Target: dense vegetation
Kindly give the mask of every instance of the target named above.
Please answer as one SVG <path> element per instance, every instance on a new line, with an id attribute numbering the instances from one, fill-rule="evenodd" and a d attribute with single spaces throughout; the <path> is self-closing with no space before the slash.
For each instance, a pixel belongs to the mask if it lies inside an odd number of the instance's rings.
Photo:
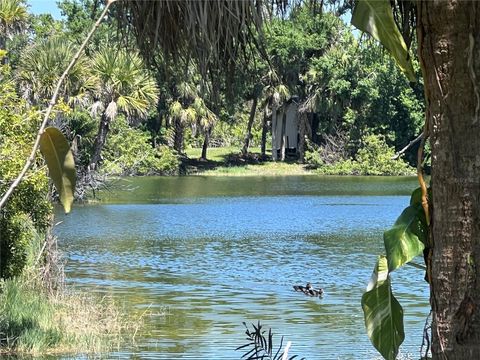
<path id="1" fill-rule="evenodd" d="M 223 76 L 211 70 L 207 75 L 193 58 L 170 59 L 159 53 L 147 63 L 143 60 L 128 33 L 119 35 L 115 18 L 109 18 L 69 73 L 60 90 L 59 99 L 50 122 L 62 130 L 70 140 L 82 183 L 95 187 L 93 174 L 124 175 L 177 175 L 184 166 L 188 149 L 201 148 L 200 160 L 207 161 L 208 147 L 235 147 L 239 155 L 231 158 L 251 161 L 251 147 L 260 147 L 260 156 L 252 159 L 266 161 L 268 145 L 271 141 L 272 112 L 294 101 L 298 107 L 299 126 L 303 128 L 294 160 L 321 174 L 400 175 L 411 174 L 415 147 L 406 153 L 406 161 L 394 159 L 394 154 L 420 133 L 423 109 L 422 87 L 408 83 L 388 55 L 373 41 L 362 39 L 333 12 L 311 9 L 307 2 L 292 7 L 287 15 L 273 15 L 264 25 L 259 48 L 245 49 L 247 61 L 233 73 Z M 90 0 L 63 0 L 58 2 L 65 19 L 57 20 L 48 15 L 28 15 L 24 0 L 0 1 L 0 24 L 2 32 L 0 39 L 0 84 L 2 91 L 0 98 L 0 194 L 4 192 L 20 170 L 29 153 L 43 110 L 47 105 L 63 70 L 98 13 L 97 2 Z M 31 248 L 33 238 L 50 239 L 47 235 L 51 221 L 50 190 L 42 159 L 37 158 L 30 172 L 2 211 L 0 219 L 0 279 L 6 279 L 1 292 L 5 298 L 18 291 L 11 279 L 24 279 L 26 268 L 51 261 L 41 249 Z M 61 330 L 46 334 L 46 342 L 60 343 Z M 31 254 L 34 250 L 40 251 L 33 262 Z M 29 289 L 24 296 L 30 297 L 35 290 Z M 14 334 L 20 340 L 25 334 Z M 19 343 L 6 345 L 21 347 Z"/>
<path id="2" fill-rule="evenodd" d="M 271 113 L 293 102 L 299 106 L 300 137 L 297 158 L 324 173 L 356 173 L 379 174 L 404 172 L 405 165 L 395 165 L 385 155 L 400 148 L 418 132 L 422 109 L 420 86 L 409 86 L 402 80 L 392 62 L 381 55 L 377 46 L 361 39 L 327 11 L 329 3 L 340 16 L 353 2 L 321 1 L 294 2 L 282 15 L 265 12 L 267 20 L 263 29 L 254 26 L 264 9 L 253 2 L 235 2 L 236 10 L 230 8 L 232 2 L 209 2 L 214 20 L 227 15 L 226 25 L 205 21 L 207 11 L 199 12 L 200 2 L 176 2 L 177 7 L 165 6 L 166 2 L 122 2 L 118 16 L 106 17 L 107 27 L 97 34 L 60 89 L 60 99 L 50 123 L 62 128 L 72 140 L 81 173 L 87 177 L 98 171 L 105 172 L 109 159 L 119 173 L 141 173 L 146 168 L 161 172 L 153 162 L 172 163 L 171 169 L 189 146 L 202 144 L 201 159 L 206 160 L 209 144 L 222 144 L 225 128 L 242 128 L 243 138 L 234 136 L 230 143 L 242 143 L 242 157 L 248 158 L 249 147 L 260 142 L 261 154 L 265 156 Z M 473 264 L 479 261 L 478 244 L 478 205 L 477 127 L 480 99 L 478 86 L 479 26 L 476 15 L 480 8 L 476 1 L 386 1 L 360 0 L 355 2 L 356 10 L 363 7 L 360 17 L 369 26 L 358 26 L 373 34 L 390 50 L 400 43 L 394 56 L 413 82 L 419 65 L 411 65 L 407 47 L 418 46 L 428 105 L 422 142 L 431 136 L 433 197 L 430 202 L 422 175 L 423 143 L 418 154 L 421 202 L 414 199 L 413 205 L 422 207 L 428 229 L 426 263 L 431 292 L 433 357 L 470 358 L 478 347 L 478 337 L 472 329 L 478 328 L 477 268 Z M 2 188 L 8 185 L 17 166 L 14 151 L 22 150 L 30 135 L 21 131 L 36 121 L 38 111 L 44 107 L 63 66 L 97 14 L 99 1 L 59 1 L 67 20 L 59 22 L 47 16 L 29 17 L 24 0 L 0 0 L 0 42 L 2 70 L 2 86 L 5 90 L 2 109 L 1 150 L 7 160 L 2 167 Z M 18 277 L 27 264 L 24 246 L 35 232 L 44 233 L 49 210 L 41 204 L 47 191 L 47 182 L 42 176 L 42 161 L 29 157 L 27 165 L 34 161 L 33 169 L 17 192 L 26 191 L 19 204 L 12 196 L 7 207 L 2 207 L 2 277 Z M 127 147 L 120 154 L 111 142 L 114 134 L 121 136 L 131 128 L 145 133 L 153 153 L 139 169 Z M 113 33 L 119 20 L 123 29 L 131 27 L 148 62 L 143 63 L 128 32 L 119 36 Z M 390 290 L 388 275 L 394 269 L 380 261 L 375 276 L 386 275 L 388 281 L 380 281 L 371 291 Z M 375 31 L 370 11 L 375 11 L 392 25 L 379 32 Z M 99 129 L 87 136 L 78 135 L 84 122 L 74 122 L 82 117 Z M 164 29 L 183 27 L 180 18 L 186 14 L 183 32 L 169 32 Z M 281 160 L 286 158 L 284 134 L 279 151 Z M 110 131 L 121 117 L 129 124 Z M 282 9 L 290 3 L 285 0 L 275 0 L 274 4 Z M 146 16 L 148 6 L 165 11 Z M 253 44 L 248 42 L 255 34 L 263 41 Z M 141 29 L 147 30 L 143 42 L 138 36 Z M 356 59 L 362 59 L 366 66 L 356 67 Z M 397 356 L 394 348 L 387 358 Z M 413 27 L 419 35 L 415 43 Z M 224 34 L 226 41 L 209 41 L 219 39 Z M 122 10 L 131 12 L 122 18 Z"/>
<path id="3" fill-rule="evenodd" d="M 166 59 L 161 54 L 147 65 L 136 55 L 135 42 L 127 35 L 118 33 L 115 18 L 110 18 L 95 36 L 62 87 L 61 102 L 54 121 L 74 144 L 76 162 L 82 175 L 94 168 L 104 173 L 123 175 L 178 174 L 186 149 L 204 147 L 200 157 L 206 161 L 209 147 L 235 147 L 246 156 L 250 147 L 260 147 L 264 157 L 270 145 L 271 112 L 293 98 L 299 107 L 299 117 L 308 124 L 307 142 L 300 141 L 297 160 L 324 174 L 371 174 L 392 175 L 412 172 L 400 161 L 391 161 L 385 154 L 392 155 L 420 133 L 423 108 L 421 85 L 411 87 L 389 56 L 374 42 L 360 38 L 332 12 L 311 9 L 307 3 L 294 8 L 286 15 L 273 17 L 264 25 L 263 46 L 268 60 L 253 48 L 249 50 L 247 63 L 228 78 L 211 73 L 204 77 L 193 59 Z M 15 78 L 17 93 L 36 109 L 44 106 L 51 95 L 54 83 L 99 11 L 94 0 L 64 0 L 58 2 L 65 19 L 57 20 L 48 15 L 30 16 L 26 14 L 16 32 L 7 39 L 8 60 Z M 412 165 L 415 157 L 413 148 L 404 157 Z"/>
<path id="4" fill-rule="evenodd" d="M 102 302 L 76 293 L 64 294 L 63 289 L 63 272 L 56 247 L 56 240 L 50 233 L 53 223 L 52 188 L 49 184 L 44 160 L 37 151 L 32 161 L 29 171 L 0 210 L 0 355 L 15 353 L 35 354 L 53 352 L 97 352 L 112 348 L 113 340 L 117 340 L 125 324 L 121 323 L 113 303 Z M 60 27 L 48 16 L 33 17 L 28 15 L 25 3 L 19 0 L 0 1 L 0 192 L 3 196 L 21 171 L 32 150 L 32 145 L 41 122 L 44 108 L 57 80 L 73 53 L 73 45 L 55 35 L 50 38 L 50 25 Z M 73 113 L 75 108 L 86 101 L 93 78 L 85 76 L 86 64 L 82 58 L 68 78 L 60 100 L 54 107 L 50 122 L 66 126 L 66 116 Z"/>

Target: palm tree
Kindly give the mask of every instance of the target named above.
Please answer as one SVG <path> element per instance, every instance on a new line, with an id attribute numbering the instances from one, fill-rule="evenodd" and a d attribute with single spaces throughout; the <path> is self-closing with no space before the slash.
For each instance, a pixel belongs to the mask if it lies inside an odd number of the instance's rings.
<path id="1" fill-rule="evenodd" d="M 43 104 L 51 98 L 57 82 L 62 74 L 64 68 L 66 68 L 75 50 L 73 44 L 60 37 L 53 37 L 41 40 L 27 49 L 20 59 L 19 68 L 16 75 L 22 96 L 32 104 L 37 105 Z M 95 82 L 89 69 L 86 56 L 82 56 L 78 60 L 68 75 L 63 84 L 60 95 L 64 101 L 73 106 L 77 106 L 86 107 L 91 99 L 90 94 L 95 86 Z"/>
<path id="2" fill-rule="evenodd" d="M 194 78 L 193 68 L 188 68 L 186 74 L 183 75 L 183 80 L 179 81 L 174 87 L 174 96 L 170 99 L 169 116 L 173 125 L 174 134 L 173 135 L 173 144 L 174 148 L 178 153 L 182 153 L 184 144 L 184 136 L 185 128 L 189 125 L 195 125 L 197 117 L 196 109 L 193 104 L 198 95 L 198 90 L 194 83 L 195 83 Z"/>
<path id="3" fill-rule="evenodd" d="M 6 41 L 16 34 L 20 33 L 25 27 L 28 17 L 25 1 L 23 0 L 0 0 L 0 49 L 6 50 Z M 3 62 L 5 63 L 8 59 L 4 56 Z"/>
<path id="4" fill-rule="evenodd" d="M 243 156 L 247 155 L 250 144 L 250 141 L 252 137 L 252 129 L 255 118 L 258 101 L 261 91 L 261 84 L 256 84 L 249 97 L 251 98 L 252 103 L 249 115 L 249 119 L 247 125 L 247 129 L 244 141 L 244 144 L 241 151 Z"/>
<path id="5" fill-rule="evenodd" d="M 197 118 L 197 114 L 193 106 L 185 106 L 179 101 L 173 101 L 169 107 L 169 115 L 173 121 L 174 127 L 174 134 L 173 147 L 178 153 L 182 153 L 183 149 L 185 127 L 190 124 L 194 123 L 195 119 Z"/>
<path id="6" fill-rule="evenodd" d="M 211 132 L 218 119 L 215 113 L 209 109 L 202 98 L 198 97 L 193 102 L 192 106 L 195 110 L 196 114 L 197 125 L 204 134 L 204 141 L 202 147 L 202 151 L 200 160 L 207 161 L 207 151 L 209 143 L 210 137 Z"/>
<path id="7" fill-rule="evenodd" d="M 96 101 L 92 107 L 92 113 L 100 113 L 100 122 L 94 145 L 94 152 L 89 165 L 89 169 L 95 169 L 101 160 L 101 153 L 106 141 L 111 123 L 120 112 L 126 115 L 130 121 L 145 118 L 149 109 L 156 104 L 158 97 L 158 89 L 154 78 L 146 71 L 142 61 L 138 55 L 129 53 L 123 49 L 105 46 L 96 53 L 93 57 L 92 71 L 97 81 Z"/>

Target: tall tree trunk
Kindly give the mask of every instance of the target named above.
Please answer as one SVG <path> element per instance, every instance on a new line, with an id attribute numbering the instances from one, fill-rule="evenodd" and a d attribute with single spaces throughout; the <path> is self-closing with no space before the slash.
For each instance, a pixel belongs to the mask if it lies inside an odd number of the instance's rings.
<path id="1" fill-rule="evenodd" d="M 211 131 L 213 129 L 209 128 L 205 131 L 205 134 L 204 141 L 202 147 L 201 160 L 207 161 L 207 151 L 209 143 Z"/>
<path id="2" fill-rule="evenodd" d="M 101 160 L 102 160 L 101 153 L 106 142 L 107 137 L 109 130 L 110 120 L 105 113 L 102 113 L 100 121 L 97 135 L 95 139 L 94 148 L 94 152 L 92 157 L 90 161 L 89 168 L 92 170 L 96 170 Z"/>
<path id="3" fill-rule="evenodd" d="M 247 154 L 252 136 L 252 128 L 255 117 L 258 100 L 259 99 L 255 96 L 252 102 L 252 106 L 250 111 L 246 134 L 244 141 L 244 145 L 242 149 L 242 154 L 245 155 Z"/>
<path id="4" fill-rule="evenodd" d="M 162 126 L 162 117 L 159 112 L 156 118 L 154 126 L 152 130 L 151 129 L 152 147 L 155 148 L 157 147 L 157 137 L 160 130 Z"/>
<path id="5" fill-rule="evenodd" d="M 184 127 L 180 119 L 179 118 L 175 118 L 174 123 L 175 128 L 174 129 L 174 148 L 178 153 L 182 153 L 183 147 Z"/>
<path id="6" fill-rule="evenodd" d="M 266 156 L 266 143 L 268 128 L 268 121 L 267 108 L 264 109 L 264 114 L 262 122 L 262 126 L 261 145 L 261 156 L 264 157 Z"/>
<path id="7" fill-rule="evenodd" d="M 284 107 L 282 116 L 281 133 L 280 153 L 280 161 L 284 161 L 285 159 L 286 145 L 286 125 L 287 109 L 285 105 Z"/>
<path id="8" fill-rule="evenodd" d="M 437 1 L 422 1 L 418 3 L 418 18 L 419 52 L 423 69 L 427 104 L 427 115 L 432 153 L 432 216 L 433 250 L 431 254 L 432 277 L 431 292 L 432 317 L 433 359 L 477 359 L 480 353 L 480 121 L 480 1 L 441 0 Z"/>

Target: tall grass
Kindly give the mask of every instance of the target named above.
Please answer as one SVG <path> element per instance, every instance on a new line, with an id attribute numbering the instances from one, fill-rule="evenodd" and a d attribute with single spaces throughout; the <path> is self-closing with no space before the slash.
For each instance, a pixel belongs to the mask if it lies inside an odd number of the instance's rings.
<path id="1" fill-rule="evenodd" d="M 45 286 L 44 280 L 41 275 L 45 270 L 38 260 L 42 258 L 37 250 L 43 252 L 46 247 L 39 245 L 43 242 L 41 236 L 37 236 L 32 241 L 30 250 L 27 255 L 29 265 L 21 276 L 0 281 L 0 354 L 22 354 L 26 355 L 82 353 L 105 353 L 120 345 L 124 331 L 128 329 L 126 317 L 122 315 L 114 302 L 107 298 L 100 299 L 84 294 L 76 292 L 67 292 L 62 286 L 53 292 L 51 286 Z"/>

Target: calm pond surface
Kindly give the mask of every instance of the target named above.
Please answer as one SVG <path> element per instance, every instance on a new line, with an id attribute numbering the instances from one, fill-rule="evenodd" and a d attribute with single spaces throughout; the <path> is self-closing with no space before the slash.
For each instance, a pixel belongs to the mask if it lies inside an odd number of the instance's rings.
<path id="1" fill-rule="evenodd" d="M 57 220 L 64 222 L 55 227 L 60 246 L 67 259 L 66 268 L 68 283 L 77 288 L 112 296 L 138 316 L 145 312 L 144 324 L 135 337 L 135 346 L 125 344 L 112 358 L 159 359 L 239 359 L 243 353 L 234 349 L 246 342 L 242 322 L 255 323 L 259 320 L 274 331 L 274 343 L 279 344 L 282 335 L 293 344 L 289 354 L 310 359 L 378 359 L 365 332 L 360 301 L 374 266 L 377 255 L 384 252 L 382 234 L 394 221 L 408 203 L 410 194 L 416 187 L 416 178 L 382 178 L 297 176 L 281 177 L 195 177 L 151 177 L 120 180 L 97 204 L 75 207 L 70 216 L 57 215 Z M 393 274 L 394 293 L 404 307 L 406 339 L 401 349 L 402 354 L 418 360 L 425 319 L 428 313 L 428 289 L 421 270 L 407 266 Z M 323 299 L 309 298 L 293 291 L 292 284 L 305 284 L 308 280 L 326 291 Z"/>

